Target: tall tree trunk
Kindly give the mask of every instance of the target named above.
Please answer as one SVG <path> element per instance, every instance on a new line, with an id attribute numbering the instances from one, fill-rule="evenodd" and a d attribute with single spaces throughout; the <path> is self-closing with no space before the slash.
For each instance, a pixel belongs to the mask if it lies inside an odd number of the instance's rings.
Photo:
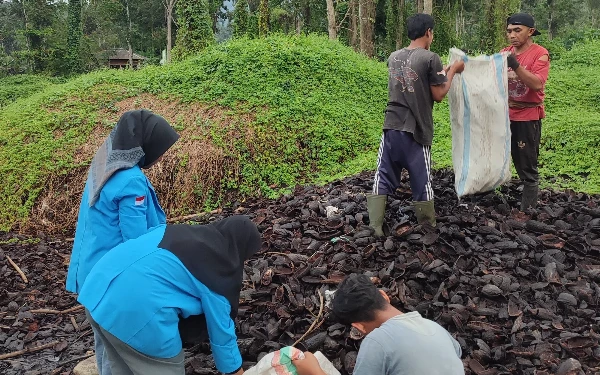
<path id="1" fill-rule="evenodd" d="M 166 11 L 167 35 L 166 59 L 167 64 L 171 62 L 172 38 L 172 31 L 173 13 L 174 7 L 177 1 L 178 0 L 166 0 L 164 3 Z"/>
<path id="2" fill-rule="evenodd" d="M 258 25 L 259 36 L 266 37 L 268 33 L 269 29 L 269 15 L 268 0 L 260 0 L 259 6 Z"/>
<path id="3" fill-rule="evenodd" d="M 417 0 L 417 13 L 423 13 L 424 9 L 424 0 Z"/>
<path id="4" fill-rule="evenodd" d="M 304 15 L 303 25 L 307 28 L 307 32 L 311 32 L 311 23 L 312 15 L 310 5 L 310 0 L 305 0 L 304 5 L 303 15 Z"/>
<path id="5" fill-rule="evenodd" d="M 360 31 L 360 51 L 370 57 L 374 57 L 374 25 L 376 6 L 376 0 L 359 0 Z"/>
<path id="6" fill-rule="evenodd" d="M 358 11 L 357 6 L 358 0 L 350 0 L 350 5 L 349 3 L 350 9 L 350 36 L 349 38 L 350 42 L 350 46 L 354 48 L 355 51 L 359 51 L 359 32 Z"/>
<path id="7" fill-rule="evenodd" d="M 403 42 L 404 20 L 404 16 L 405 0 L 399 0 L 398 3 L 398 11 L 396 31 L 396 49 L 401 49 L 403 46 Z"/>
<path id="8" fill-rule="evenodd" d="M 22 7 L 24 24 L 24 30 L 26 35 L 28 35 L 29 23 L 28 15 L 27 14 L 25 2 L 24 1 L 21 3 Z M 26 55 L 31 56 L 31 43 L 29 37 L 25 38 L 26 43 L 26 47 L 28 54 Z M 28 67 L 29 71 L 33 71 L 34 70 L 34 66 L 33 59 L 30 57 L 27 58 Z"/>
<path id="9" fill-rule="evenodd" d="M 359 25 L 360 31 L 360 51 L 364 53 L 368 47 L 367 48 L 368 40 L 368 11 L 366 2 L 371 0 L 358 0 Z"/>
<path id="10" fill-rule="evenodd" d="M 67 48 L 67 60 L 68 68 L 70 73 L 77 73 L 81 71 L 80 51 L 79 50 L 82 33 L 81 10 L 81 0 L 69 0 L 68 7 L 68 25 Z"/>
<path id="11" fill-rule="evenodd" d="M 548 21 L 547 19 L 548 25 L 548 39 L 551 40 L 553 39 L 553 22 L 554 4 L 554 0 L 547 0 L 548 12 Z"/>
<path id="12" fill-rule="evenodd" d="M 333 0 L 326 0 L 327 9 L 328 29 L 329 39 L 333 40 L 337 39 L 336 21 L 336 17 L 334 4 Z"/>
<path id="13" fill-rule="evenodd" d="M 424 0 L 424 4 L 423 13 L 425 13 L 431 15 L 432 15 L 433 9 L 433 0 Z"/>
<path id="14" fill-rule="evenodd" d="M 128 0 L 126 0 L 125 3 L 126 9 L 126 13 L 128 25 L 127 37 L 128 53 L 128 61 L 130 69 L 134 68 L 133 67 L 133 52 L 132 48 L 131 39 L 132 24 L 131 20 L 130 15 Z"/>

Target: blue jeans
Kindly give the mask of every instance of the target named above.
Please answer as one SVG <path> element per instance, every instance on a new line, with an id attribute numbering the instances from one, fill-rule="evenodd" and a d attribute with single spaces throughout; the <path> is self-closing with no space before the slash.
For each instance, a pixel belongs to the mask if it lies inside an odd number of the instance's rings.
<path id="1" fill-rule="evenodd" d="M 98 334 L 97 329 L 92 326 L 93 331 L 94 335 L 94 346 L 97 364 L 98 371 L 99 375 L 112 375 L 111 369 L 108 357 L 106 353 L 105 347 L 101 337 L 102 336 Z"/>

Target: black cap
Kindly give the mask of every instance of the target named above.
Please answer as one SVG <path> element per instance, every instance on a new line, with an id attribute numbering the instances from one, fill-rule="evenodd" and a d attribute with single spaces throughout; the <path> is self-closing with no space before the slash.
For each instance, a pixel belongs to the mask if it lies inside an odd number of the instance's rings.
<path id="1" fill-rule="evenodd" d="M 514 25 L 521 25 L 526 26 L 530 28 L 534 28 L 534 32 L 532 36 L 542 35 L 541 34 L 537 29 L 535 29 L 534 23 L 534 18 L 530 15 L 526 13 L 516 13 L 507 18 L 507 25 L 513 24 Z"/>

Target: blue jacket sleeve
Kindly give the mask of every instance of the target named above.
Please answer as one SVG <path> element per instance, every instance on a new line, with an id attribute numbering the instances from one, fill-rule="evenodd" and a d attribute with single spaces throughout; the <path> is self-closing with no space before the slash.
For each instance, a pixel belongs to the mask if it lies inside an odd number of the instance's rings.
<path id="1" fill-rule="evenodd" d="M 237 337 L 235 333 L 235 325 L 229 314 L 230 314 L 231 307 L 224 297 L 213 293 L 209 293 L 202 296 L 202 307 L 205 315 L 213 357 L 216 366 L 219 371 L 225 373 L 231 373 L 239 369 L 242 364 L 242 358 L 237 343 Z"/>
<path id="2" fill-rule="evenodd" d="M 148 231 L 147 215 L 149 190 L 146 176 L 137 176 L 130 179 L 120 192 L 116 198 L 118 202 L 119 220 L 119 226 L 123 237 L 123 241 L 136 238 L 144 234 Z"/>

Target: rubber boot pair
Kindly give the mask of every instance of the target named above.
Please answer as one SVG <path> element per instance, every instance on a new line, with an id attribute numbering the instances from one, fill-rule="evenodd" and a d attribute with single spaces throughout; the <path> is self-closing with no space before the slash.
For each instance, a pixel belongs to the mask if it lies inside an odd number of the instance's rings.
<path id="1" fill-rule="evenodd" d="M 420 201 L 412 202 L 415 210 L 415 214 L 417 218 L 418 225 L 424 225 L 426 224 L 435 227 L 436 225 L 436 219 L 434 201 L 430 200 L 431 201 Z"/>
<path id="2" fill-rule="evenodd" d="M 524 211 L 530 208 L 536 208 L 538 197 L 539 190 L 538 185 L 524 185 L 523 187 L 521 205 L 521 211 Z"/>
<path id="3" fill-rule="evenodd" d="M 369 216 L 370 225 L 373 229 L 376 237 L 384 237 L 383 227 L 385 212 L 387 197 L 387 195 L 377 195 L 367 194 L 367 205 Z M 425 201 L 413 202 L 417 219 L 418 225 L 429 225 L 435 228 L 436 224 L 435 208 L 433 199 L 430 201 Z"/>
<path id="4" fill-rule="evenodd" d="M 370 226 L 374 231 L 376 237 L 384 237 L 383 227 L 387 197 L 387 195 L 379 195 L 367 194 L 367 207 L 369 216 Z"/>

